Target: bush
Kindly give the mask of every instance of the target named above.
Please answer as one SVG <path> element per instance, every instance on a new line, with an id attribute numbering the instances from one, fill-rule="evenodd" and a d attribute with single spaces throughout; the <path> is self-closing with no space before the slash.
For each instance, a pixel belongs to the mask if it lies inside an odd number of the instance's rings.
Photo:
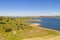
<path id="1" fill-rule="evenodd" d="M 0 24 L 4 24 L 6 23 L 0 22 Z"/>
<path id="2" fill-rule="evenodd" d="M 6 27 L 5 32 L 11 32 L 13 30 L 11 28 L 7 28 Z"/>

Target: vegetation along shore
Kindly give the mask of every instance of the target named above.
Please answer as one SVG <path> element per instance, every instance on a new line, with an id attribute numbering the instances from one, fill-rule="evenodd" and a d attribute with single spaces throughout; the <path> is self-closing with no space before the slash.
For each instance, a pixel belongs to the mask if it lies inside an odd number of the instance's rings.
<path id="1" fill-rule="evenodd" d="M 54 35 L 55 36 L 60 35 L 60 33 L 52 30 L 48 30 L 40 27 L 37 25 L 33 26 L 35 25 L 30 25 L 32 24 L 23 20 L 34 20 L 34 18 L 26 17 L 10 17 L 0 16 L 0 40 L 20 40 L 29 38 L 42 37 L 49 36 L 50 35 Z"/>

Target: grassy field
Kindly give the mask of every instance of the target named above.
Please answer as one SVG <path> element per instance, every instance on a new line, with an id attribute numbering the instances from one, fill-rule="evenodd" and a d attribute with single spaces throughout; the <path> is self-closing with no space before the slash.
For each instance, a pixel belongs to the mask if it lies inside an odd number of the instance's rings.
<path id="1" fill-rule="evenodd" d="M 54 31 L 50 30 L 43 29 L 37 26 L 30 26 L 31 23 L 23 21 L 26 20 L 33 20 L 33 18 L 27 17 L 2 17 L 1 15 L 0 20 L 0 40 L 21 40 L 27 38 L 37 37 L 41 37 L 51 35 L 60 35 L 59 32 Z"/>

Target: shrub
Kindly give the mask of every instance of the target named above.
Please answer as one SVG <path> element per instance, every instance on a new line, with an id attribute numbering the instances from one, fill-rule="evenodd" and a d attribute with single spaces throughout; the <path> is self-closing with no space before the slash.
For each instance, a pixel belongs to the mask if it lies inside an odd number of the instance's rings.
<path id="1" fill-rule="evenodd" d="M 11 32 L 13 30 L 11 28 L 7 28 L 6 27 L 5 32 Z"/>
<path id="2" fill-rule="evenodd" d="M 6 23 L 0 22 L 0 24 L 4 24 Z"/>

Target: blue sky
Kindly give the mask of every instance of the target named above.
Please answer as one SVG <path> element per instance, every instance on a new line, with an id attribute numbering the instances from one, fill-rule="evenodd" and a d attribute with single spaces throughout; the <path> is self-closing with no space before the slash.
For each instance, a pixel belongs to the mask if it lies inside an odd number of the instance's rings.
<path id="1" fill-rule="evenodd" d="M 0 16 L 60 16 L 60 0 L 0 0 Z"/>

